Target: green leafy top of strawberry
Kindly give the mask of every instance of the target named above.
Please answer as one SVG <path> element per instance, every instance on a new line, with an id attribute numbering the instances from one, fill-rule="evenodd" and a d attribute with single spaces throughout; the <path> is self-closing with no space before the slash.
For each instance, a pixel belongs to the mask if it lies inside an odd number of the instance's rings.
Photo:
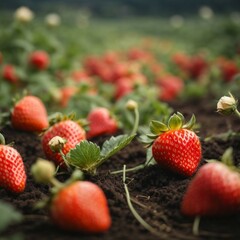
<path id="1" fill-rule="evenodd" d="M 52 126 L 57 123 L 67 120 L 71 120 L 77 123 L 82 127 L 86 127 L 88 124 L 87 120 L 85 119 L 76 119 L 76 115 L 75 112 L 73 112 L 67 115 L 65 115 L 60 112 L 55 112 L 57 113 L 54 113 L 48 117 L 50 127 L 51 126 Z"/>
<path id="2" fill-rule="evenodd" d="M 196 126 L 196 119 L 194 113 L 191 118 L 188 122 L 185 122 L 185 119 L 183 115 L 179 112 L 177 112 L 170 116 L 170 117 L 167 122 L 168 123 L 164 123 L 159 121 L 153 120 L 151 121 L 149 126 L 150 130 L 150 133 L 143 135 L 140 137 L 141 141 L 146 147 L 150 147 L 156 138 L 162 134 L 172 130 L 176 130 L 183 129 L 193 130 Z"/>
<path id="3" fill-rule="evenodd" d="M 233 149 L 234 148 L 230 147 L 226 149 L 223 154 L 219 159 L 210 159 L 206 160 L 206 162 L 211 163 L 216 162 L 220 162 L 227 166 L 228 168 L 232 170 L 240 173 L 240 171 L 239 167 L 238 167 L 234 165 Z"/>

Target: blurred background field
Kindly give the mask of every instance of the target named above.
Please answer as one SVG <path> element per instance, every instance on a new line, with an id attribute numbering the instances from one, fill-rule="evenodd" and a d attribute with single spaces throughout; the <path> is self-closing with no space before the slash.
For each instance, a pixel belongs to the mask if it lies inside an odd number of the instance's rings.
<path id="1" fill-rule="evenodd" d="M 141 84 L 145 91 L 150 91 L 149 95 L 155 94 L 156 98 L 165 102 L 176 100 L 186 100 L 212 94 L 217 98 L 229 90 L 238 93 L 240 84 L 238 79 L 240 46 L 240 2 L 235 0 L 188 1 L 183 3 L 176 0 L 169 1 L 165 0 L 137 1 L 132 0 L 118 1 L 81 1 L 73 0 L 63 1 L 59 0 L 49 1 L 11 1 L 0 2 L 0 46 L 1 58 L 0 99 L 2 108 L 9 107 L 12 97 L 24 90 L 41 97 L 51 110 L 55 110 L 64 107 L 63 111 L 69 111 L 79 107 L 84 94 L 89 92 L 89 81 L 81 81 L 87 78 L 93 79 L 94 87 L 90 86 L 91 98 L 93 105 L 111 105 L 137 92 L 143 95 L 148 95 L 141 92 Z M 29 55 L 33 52 L 38 50 L 45 51 L 48 55 L 50 63 L 46 69 L 36 69 L 29 65 Z M 116 98 L 120 78 L 132 76 L 132 72 L 142 75 L 131 86 L 127 85 L 128 91 Z M 21 20 L 17 14 L 17 10 L 24 5 L 32 13 L 30 21 Z M 7 79 L 4 73 L 6 64 L 14 67 L 15 81 Z M 117 66 L 122 69 L 128 67 L 127 72 L 117 78 L 113 76 Z M 89 58 L 97 60 L 98 70 L 89 69 Z M 179 80 L 162 80 L 166 76 L 175 77 Z M 163 97 L 163 93 L 171 89 L 171 96 Z M 79 80 L 74 72 L 81 72 Z M 116 62 L 110 64 L 106 58 Z M 72 88 L 76 90 L 63 90 Z M 88 107 L 84 112 L 89 112 Z"/>

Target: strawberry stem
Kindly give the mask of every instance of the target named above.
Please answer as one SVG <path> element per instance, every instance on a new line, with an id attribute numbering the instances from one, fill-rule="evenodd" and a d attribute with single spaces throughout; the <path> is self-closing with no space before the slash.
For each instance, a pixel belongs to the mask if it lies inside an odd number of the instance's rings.
<path id="1" fill-rule="evenodd" d="M 137 101 L 136 103 L 134 100 L 130 100 L 126 103 L 126 107 L 129 111 L 133 111 L 134 113 L 134 118 L 135 116 L 133 128 L 131 134 L 131 135 L 135 135 L 137 132 L 139 125 L 139 114 Z"/>
<path id="2" fill-rule="evenodd" d="M 66 157 L 62 151 L 63 150 L 59 150 L 59 152 L 63 160 L 67 167 L 68 171 L 71 171 L 72 170 L 68 161 Z"/>
<path id="3" fill-rule="evenodd" d="M 135 135 L 137 132 L 139 124 L 139 112 L 137 106 L 134 110 L 135 119 L 133 128 L 131 134 L 131 135 Z"/>
<path id="4" fill-rule="evenodd" d="M 198 236 L 199 236 L 199 229 L 200 221 L 201 217 L 200 216 L 196 216 L 193 223 L 193 228 L 192 229 L 193 235 Z"/>
<path id="5" fill-rule="evenodd" d="M 59 181 L 55 178 L 51 178 L 53 179 L 50 179 L 50 183 L 52 184 L 53 188 L 52 190 L 55 192 L 59 191 L 64 185 L 64 184 Z"/>
<path id="6" fill-rule="evenodd" d="M 128 172 L 137 171 L 143 169 L 148 166 L 151 161 L 152 161 L 153 157 L 152 157 L 149 159 L 144 163 L 131 168 L 126 169 L 125 171 Z M 110 174 L 116 174 L 123 173 L 123 170 L 118 170 L 110 172 Z"/>
<path id="7" fill-rule="evenodd" d="M 156 236 L 161 237 L 163 239 L 164 236 L 163 235 L 159 233 L 143 219 L 135 209 L 132 204 L 130 195 L 127 184 L 126 183 L 126 165 L 124 165 L 123 168 L 123 181 L 126 197 L 128 206 L 131 212 L 136 219 L 143 227 Z"/>
<path id="8" fill-rule="evenodd" d="M 130 168 L 127 169 L 126 172 L 130 172 L 135 171 L 142 169 L 146 166 L 145 163 L 143 164 L 141 164 L 137 166 Z M 116 174 L 123 173 L 123 170 L 118 170 L 110 172 L 110 174 Z"/>
<path id="9" fill-rule="evenodd" d="M 5 143 L 5 138 L 4 137 L 0 132 L 0 143 L 1 145 L 5 145 L 6 141 Z"/>
<path id="10" fill-rule="evenodd" d="M 237 108 L 234 110 L 234 112 L 240 119 L 240 113 Z"/>

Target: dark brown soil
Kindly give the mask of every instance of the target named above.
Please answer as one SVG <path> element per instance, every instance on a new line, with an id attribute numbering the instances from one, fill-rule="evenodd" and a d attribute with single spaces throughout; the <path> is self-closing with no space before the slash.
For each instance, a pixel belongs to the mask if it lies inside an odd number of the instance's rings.
<path id="1" fill-rule="evenodd" d="M 135 219 L 129 210 L 126 201 L 122 180 L 122 175 L 113 175 L 109 174 L 109 169 L 114 170 L 122 169 L 123 164 L 127 164 L 128 167 L 134 166 L 145 161 L 145 151 L 141 144 L 135 140 L 131 145 L 126 148 L 103 164 L 95 177 L 87 176 L 85 177 L 101 186 L 107 196 L 112 218 L 112 226 L 110 230 L 103 234 L 88 235 L 80 233 L 72 233 L 63 231 L 54 226 L 48 218 L 46 210 L 33 210 L 33 205 L 39 200 L 47 196 L 49 190 L 47 186 L 36 184 L 29 173 L 30 166 L 34 163 L 37 157 L 44 157 L 41 147 L 39 138 L 36 135 L 14 130 L 8 127 L 2 131 L 6 138 L 7 142 L 14 141 L 16 149 L 20 152 L 24 160 L 28 176 L 27 184 L 25 192 L 19 195 L 13 195 L 0 188 L 0 199 L 4 200 L 11 203 L 25 215 L 25 220 L 19 225 L 10 228 L 4 233 L 7 238 L 11 233 L 22 232 L 27 240 L 40 240 L 44 239 L 61 240 L 70 240 L 78 239 L 95 240 L 99 239 L 110 240 L 130 240 L 134 239 L 143 240 L 166 239 L 240 239 L 240 213 L 230 217 L 208 218 L 202 218 L 200 225 L 200 237 L 193 236 L 191 228 L 192 228 L 193 219 L 183 216 L 179 210 L 182 197 L 188 184 L 191 179 L 182 177 L 162 169 L 158 166 L 152 166 L 134 173 L 128 173 L 128 185 L 135 208 L 146 221 L 162 235 L 162 237 L 158 237 L 150 233 L 141 226 Z M 201 164 L 204 164 L 205 159 L 219 158 L 227 147 L 233 146 L 236 165 L 240 164 L 240 137 L 236 136 L 226 141 L 221 139 L 215 139 L 205 142 L 203 138 L 216 134 L 225 133 L 232 125 L 232 129 L 238 131 L 240 120 L 233 116 L 229 117 L 220 116 L 215 110 L 215 106 L 209 103 L 214 103 L 215 99 L 203 99 L 200 101 L 196 101 L 189 103 L 178 103 L 171 104 L 175 111 L 181 111 L 185 116 L 190 117 L 193 112 L 201 126 L 199 133 L 202 143 L 203 156 Z M 101 144 L 105 137 L 93 140 L 99 144 Z"/>

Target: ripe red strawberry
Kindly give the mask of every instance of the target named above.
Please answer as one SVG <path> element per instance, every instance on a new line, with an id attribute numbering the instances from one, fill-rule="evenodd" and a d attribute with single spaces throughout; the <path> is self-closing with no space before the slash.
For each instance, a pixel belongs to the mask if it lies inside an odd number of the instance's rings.
<path id="1" fill-rule="evenodd" d="M 240 71 L 240 69 L 238 69 L 237 63 L 232 60 L 227 59 L 223 58 L 220 58 L 218 61 L 218 63 L 221 73 L 222 76 L 224 81 L 229 82 L 233 81 L 235 75 L 237 75 Z"/>
<path id="2" fill-rule="evenodd" d="M 60 103 L 61 107 L 67 107 L 68 104 L 70 100 L 77 92 L 77 88 L 74 86 L 65 86 L 60 89 L 61 94 Z"/>
<path id="3" fill-rule="evenodd" d="M 206 71 L 208 67 L 208 63 L 206 61 L 203 57 L 204 56 L 197 55 L 196 56 L 192 56 L 190 60 L 190 64 L 189 69 L 190 77 L 194 78 L 198 78 L 202 76 Z"/>
<path id="4" fill-rule="evenodd" d="M 116 81 L 115 88 L 115 92 L 114 96 L 115 100 L 118 100 L 127 95 L 131 93 L 133 90 L 134 89 L 133 82 L 129 77 L 123 77 L 125 78 L 120 78 Z"/>
<path id="5" fill-rule="evenodd" d="M 40 132 L 46 128 L 48 127 L 48 118 L 46 109 L 43 103 L 38 97 L 34 96 L 26 96 L 21 99 L 21 100 L 17 102 L 13 108 L 11 116 L 11 120 L 12 126 L 16 129 L 22 130 L 25 131 Z"/>
<path id="6" fill-rule="evenodd" d="M 240 177 L 239 173 L 231 169 L 226 165 L 220 162 L 213 162 L 207 164 L 200 168 L 200 169 L 194 178 L 190 183 L 187 189 L 182 202 L 181 209 L 182 213 L 189 216 L 210 216 L 227 214 L 231 214 L 236 212 L 240 210 Z"/>
<path id="7" fill-rule="evenodd" d="M 51 202 L 50 210 L 51 218 L 57 225 L 63 229 L 68 230 L 80 231 L 94 233 L 102 232 L 106 231 L 110 228 L 111 222 L 111 218 L 110 216 L 106 198 L 103 192 L 96 184 L 86 181 L 77 181 L 68 186 L 65 187 L 58 192 L 53 198 Z"/>
<path id="8" fill-rule="evenodd" d="M 29 59 L 29 64 L 33 66 L 34 67 L 39 70 L 43 70 L 47 68 L 48 67 L 50 62 L 48 53 L 44 51 L 42 51 L 38 50 L 40 51 L 35 51 L 30 54 Z"/>
<path id="9" fill-rule="evenodd" d="M 158 85 L 160 89 L 160 93 L 159 96 L 161 100 L 168 101 L 174 100 L 183 90 L 184 86 L 182 79 L 181 79 L 178 77 L 170 75 L 167 75 L 157 80 L 157 85 Z"/>
<path id="10" fill-rule="evenodd" d="M 14 83 L 18 82 L 19 79 L 16 74 L 15 69 L 13 65 L 5 65 L 2 70 L 2 74 L 3 78 L 7 80 L 12 83 Z"/>
<path id="11" fill-rule="evenodd" d="M 103 232 L 109 229 L 111 224 L 111 219 L 106 197 L 102 189 L 95 184 L 87 181 L 81 181 L 83 174 L 80 170 L 75 170 L 69 179 L 64 183 L 60 182 L 54 177 L 56 170 L 53 163 L 39 158 L 36 163 L 31 168 L 31 172 L 36 182 L 46 184 L 50 183 L 54 187 L 50 190 L 52 194 L 49 200 L 45 202 L 45 206 L 48 206 L 50 216 L 54 223 L 63 229 L 67 230 L 88 232 L 89 233 L 94 233 Z"/>
<path id="12" fill-rule="evenodd" d="M 63 138 L 67 141 L 64 146 L 62 150 L 62 151 L 65 155 L 73 148 L 82 140 L 86 139 L 86 134 L 84 129 L 76 122 L 72 120 L 68 119 L 67 120 L 63 120 L 57 123 L 56 123 L 52 126 L 43 134 L 42 139 L 42 144 L 43 150 L 47 158 L 47 159 L 55 161 L 56 164 L 62 164 L 63 160 L 60 153 L 56 153 L 52 151 L 48 144 L 51 139 L 56 136 L 62 137 Z"/>
<path id="13" fill-rule="evenodd" d="M 26 183 L 26 175 L 23 161 L 21 156 L 18 152 L 17 150 L 12 147 L 5 145 L 2 142 L 0 145 L 0 186 L 12 192 L 16 193 L 20 193 L 24 191 Z"/>
<path id="14" fill-rule="evenodd" d="M 178 113 L 170 117 L 167 125 L 156 121 L 152 121 L 150 126 L 151 130 L 157 137 L 154 141 L 152 147 L 152 153 L 154 158 L 158 164 L 172 171 L 180 174 L 186 176 L 191 176 L 196 170 L 201 159 L 201 144 L 196 134 L 191 130 L 195 123 L 195 119 L 194 114 L 191 119 L 187 124 L 183 124 L 184 118 L 182 114 Z M 152 138 L 154 135 L 151 135 Z"/>
<path id="15" fill-rule="evenodd" d="M 87 138 L 90 138 L 104 134 L 115 134 L 118 129 L 118 125 L 116 119 L 112 118 L 108 109 L 103 107 L 99 107 L 94 109 L 89 113 L 89 114 L 87 119 L 89 123 L 89 130 L 87 133 Z"/>

